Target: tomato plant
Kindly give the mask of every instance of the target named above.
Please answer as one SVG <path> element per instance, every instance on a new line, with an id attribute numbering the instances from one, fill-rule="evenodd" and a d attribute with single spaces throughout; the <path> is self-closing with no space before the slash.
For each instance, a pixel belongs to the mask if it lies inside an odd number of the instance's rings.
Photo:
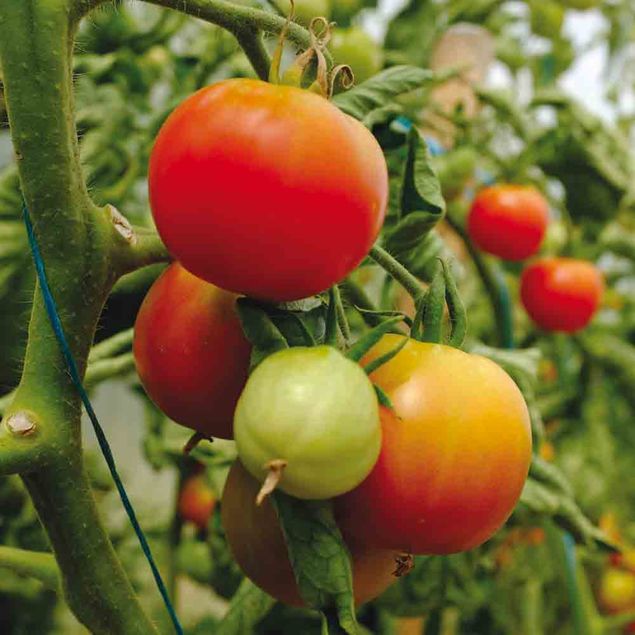
<path id="1" fill-rule="evenodd" d="M 300 299 L 325 290 L 351 272 L 368 252 L 382 225 L 388 196 L 386 164 L 378 144 L 366 128 L 317 95 L 293 87 L 277 86 L 249 79 L 231 79 L 199 91 L 179 105 L 164 124 L 156 140 L 149 163 L 149 184 L 151 205 L 160 235 L 176 258 L 193 273 L 225 289 L 263 299 L 279 301 Z M 247 174 L 251 180 L 248 188 L 241 186 Z"/>
<path id="2" fill-rule="evenodd" d="M 632 590 L 635 493 L 633 482 L 635 330 L 635 166 L 630 91 L 632 0 L 415 1 L 391 8 L 371 0 L 305 0 L 288 20 L 289 3 L 153 0 L 130 3 L 95 0 L 0 0 L 0 551 L 0 632 L 10 635 L 76 632 L 141 635 L 170 631 L 227 635 L 399 633 L 582 635 L 622 632 L 635 618 Z M 609 72 L 589 73 L 588 42 L 602 50 Z"/>
<path id="3" fill-rule="evenodd" d="M 234 423 L 234 431 L 239 456 L 246 469 L 260 480 L 264 480 L 269 466 L 274 461 L 285 462 L 279 488 L 296 497 L 310 499 L 330 498 L 347 491 L 359 484 L 370 472 L 379 454 L 381 435 L 377 400 L 371 384 L 362 369 L 333 348 L 324 346 L 311 348 L 297 347 L 277 352 L 264 360 L 251 375 L 237 405 Z"/>
<path id="4" fill-rule="evenodd" d="M 589 323 L 599 306 L 604 288 L 602 276 L 598 270 L 592 263 L 568 258 L 544 258 L 531 263 L 523 272 L 521 280 L 521 296 L 523 304 L 532 319 L 544 330 L 572 332 L 582 329 Z"/>
<path id="5" fill-rule="evenodd" d="M 472 240 L 483 250 L 507 260 L 523 260 L 536 253 L 544 236 L 548 221 L 548 206 L 546 201 L 538 191 L 531 187 L 504 184 L 491 186 L 480 191 L 473 201 L 468 219 L 468 231 Z"/>
<path id="6" fill-rule="evenodd" d="M 232 553 L 245 574 L 255 583 L 272 596 L 290 605 L 299 606 L 303 605 L 288 557 L 286 546 L 272 503 L 267 499 L 260 507 L 254 504 L 260 485 L 239 462 L 235 462 L 231 468 L 222 497 L 222 514 L 223 524 Z M 361 604 L 375 597 L 394 581 L 395 553 L 388 550 L 379 550 L 363 546 L 352 540 L 347 540 L 352 563 L 354 596 L 356 604 Z"/>
<path id="7" fill-rule="evenodd" d="M 137 372 L 148 395 L 170 418 L 207 436 L 231 438 L 233 416 L 237 401 L 246 381 L 251 348 L 242 331 L 235 309 L 236 296 L 212 285 L 191 274 L 178 263 L 174 263 L 165 270 L 151 288 L 139 311 L 135 326 L 134 350 Z"/>
<path id="8" fill-rule="evenodd" d="M 394 410 L 382 408 L 383 443 L 378 462 L 368 478 L 354 491 L 341 498 L 338 507 L 342 526 L 353 535 L 373 546 L 396 549 L 411 553 L 451 553 L 472 548 L 490 538 L 509 516 L 520 495 L 531 457 L 531 437 L 527 407 L 521 393 L 508 375 L 490 360 L 441 345 L 411 341 L 395 357 L 370 375 L 371 379 L 385 391 L 394 405 Z M 387 334 L 369 354 L 366 363 L 394 348 L 399 336 Z"/>

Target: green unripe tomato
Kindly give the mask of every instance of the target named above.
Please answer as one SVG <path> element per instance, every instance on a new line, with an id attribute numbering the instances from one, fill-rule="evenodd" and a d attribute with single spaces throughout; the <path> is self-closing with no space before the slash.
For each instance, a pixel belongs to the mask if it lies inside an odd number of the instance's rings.
<path id="1" fill-rule="evenodd" d="M 563 6 L 554 0 L 531 0 L 530 5 L 530 17 L 531 27 L 534 33 L 541 36 L 552 39 L 559 36 L 563 24 L 565 11 Z"/>
<path id="2" fill-rule="evenodd" d="M 381 70 L 383 62 L 381 49 L 372 37 L 358 27 L 351 27 L 346 29 L 335 29 L 329 47 L 336 63 L 349 65 L 352 69 L 355 77 L 355 82 L 358 84 L 371 77 Z"/>
<path id="3" fill-rule="evenodd" d="M 602 0 L 560 0 L 560 3 L 566 7 L 579 10 L 586 10 L 601 6 Z"/>
<path id="4" fill-rule="evenodd" d="M 345 26 L 349 24 L 352 17 L 356 14 L 363 8 L 365 4 L 363 0 L 333 0 L 332 7 L 332 17 L 338 26 Z"/>
<path id="5" fill-rule="evenodd" d="M 308 27 L 313 17 L 323 17 L 329 19 L 331 12 L 331 5 L 330 0 L 294 0 L 295 16 L 295 21 L 300 24 L 306 27 Z M 274 0 L 277 7 L 287 16 L 291 10 L 289 0 Z"/>
<path id="6" fill-rule="evenodd" d="M 279 460 L 286 462 L 278 488 L 301 499 L 327 499 L 349 491 L 362 482 L 374 466 L 380 450 L 381 434 L 377 399 L 372 385 L 362 368 L 330 346 L 296 347 L 280 351 L 266 358 L 252 373 L 238 402 L 234 419 L 234 434 L 239 457 L 245 468 L 261 482 L 266 478 L 270 462 Z"/>

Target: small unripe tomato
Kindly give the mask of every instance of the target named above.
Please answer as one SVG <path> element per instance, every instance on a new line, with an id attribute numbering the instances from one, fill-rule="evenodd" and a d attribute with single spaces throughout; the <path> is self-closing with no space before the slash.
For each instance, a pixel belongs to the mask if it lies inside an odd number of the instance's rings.
<path id="1" fill-rule="evenodd" d="M 216 500 L 213 492 L 202 475 L 193 476 L 186 480 L 179 495 L 178 504 L 178 508 L 179 514 L 183 520 L 191 522 L 202 530 L 206 528 L 215 506 Z"/>
<path id="2" fill-rule="evenodd" d="M 560 0 L 561 4 L 562 4 L 566 7 L 575 9 L 580 10 L 586 10 L 594 8 L 600 6 L 602 0 Z"/>
<path id="3" fill-rule="evenodd" d="M 234 409 L 248 375 L 251 347 L 244 335 L 235 308 L 235 296 L 194 276 L 177 263 L 172 263 L 154 283 L 143 302 L 136 319 L 133 348 L 136 365 L 140 380 L 147 394 L 160 409 L 174 421 L 208 436 L 231 438 Z"/>
<path id="4" fill-rule="evenodd" d="M 472 240 L 480 249 L 506 260 L 516 261 L 525 259 L 537 252 L 544 237 L 548 221 L 548 205 L 542 194 L 532 187 L 519 185 L 502 184 L 485 188 L 477 194 L 472 204 L 467 223 L 468 234 Z"/>
<path id="5" fill-rule="evenodd" d="M 272 501 L 266 500 L 258 507 L 254 502 L 260 485 L 237 460 L 230 470 L 221 501 L 221 517 L 229 547 L 237 563 L 247 576 L 267 593 L 285 604 L 303 606 L 291 565 L 285 540 Z M 395 552 L 374 549 L 363 546 L 344 537 L 351 556 L 355 604 L 360 604 L 372 599 L 385 590 L 395 579 L 392 574 L 395 569 Z"/>
<path id="6" fill-rule="evenodd" d="M 391 399 L 394 409 L 381 408 L 383 439 L 380 456 L 371 474 L 358 488 L 336 500 L 337 519 L 344 532 L 369 545 L 417 554 L 448 554 L 476 547 L 491 537 L 506 521 L 519 498 L 529 469 L 532 443 L 528 409 L 520 390 L 505 371 L 489 359 L 443 345 L 410 340 L 398 354 L 371 374 L 371 378 Z M 394 349 L 403 336 L 388 334 L 364 358 L 366 363 Z"/>
<path id="7" fill-rule="evenodd" d="M 522 273 L 520 290 L 522 302 L 528 314 L 537 325 L 547 331 L 575 332 L 585 327 L 591 320 L 600 304 L 604 288 L 602 275 L 592 263 L 578 259 L 553 257 L 539 259 L 526 267 Z"/>
<path id="8" fill-rule="evenodd" d="M 325 290 L 346 277 L 369 252 L 382 226 L 388 198 L 388 173 L 382 150 L 369 130 L 324 98 L 307 90 L 247 78 L 222 80 L 191 95 L 172 112 L 158 133 L 149 162 L 149 190 L 151 206 L 159 234 L 172 254 L 192 273 L 225 289 L 268 301 L 297 300 Z"/>
<path id="9" fill-rule="evenodd" d="M 326 499 L 351 490 L 367 476 L 377 459 L 381 443 L 381 433 L 377 400 L 372 384 L 360 366 L 345 357 L 331 346 L 289 348 L 270 355 L 252 373 L 238 402 L 234 420 L 234 434 L 240 459 L 249 472 L 260 481 L 266 478 L 269 463 L 280 460 L 286 463 L 279 486 L 290 495 L 304 499 Z"/>
<path id="10" fill-rule="evenodd" d="M 600 582 L 599 595 L 600 605 L 607 611 L 613 613 L 618 613 L 628 610 L 635 609 L 635 575 L 629 571 L 616 568 L 609 568 L 604 573 Z"/>
<path id="11" fill-rule="evenodd" d="M 323 17 L 329 19 L 331 12 L 331 4 L 330 0 L 294 0 L 294 18 L 296 22 L 306 27 L 310 25 L 311 20 L 316 17 Z M 275 3 L 283 14 L 288 15 L 291 10 L 291 6 L 289 0 L 275 0 Z"/>
<path id="12" fill-rule="evenodd" d="M 346 29 L 335 29 L 329 47 L 334 58 L 339 63 L 349 65 L 353 72 L 356 83 L 360 83 L 368 79 L 380 71 L 382 67 L 382 50 L 374 39 L 359 27 L 351 27 Z"/>
<path id="13" fill-rule="evenodd" d="M 533 32 L 541 36 L 548 38 L 557 38 L 561 32 L 565 13 L 563 6 L 554 0 L 531 0 L 529 4 L 530 10 L 530 21 Z"/>

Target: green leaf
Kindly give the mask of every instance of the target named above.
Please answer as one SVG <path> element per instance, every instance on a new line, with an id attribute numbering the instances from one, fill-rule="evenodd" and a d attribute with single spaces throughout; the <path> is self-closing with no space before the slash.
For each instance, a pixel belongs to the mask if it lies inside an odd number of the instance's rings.
<path id="1" fill-rule="evenodd" d="M 432 250 L 429 236 L 436 225 L 445 215 L 445 203 L 441 191 L 441 187 L 433 166 L 425 141 L 418 130 L 413 128 L 408 135 L 408 154 L 404 170 L 399 199 L 399 207 L 396 214 L 389 218 L 384 239 L 386 249 L 416 275 L 420 274 L 421 270 L 438 251 L 438 244 Z M 427 258 L 420 257 L 424 251 Z"/>
<path id="2" fill-rule="evenodd" d="M 251 343 L 253 347 L 251 358 L 251 369 L 255 368 L 258 364 L 270 354 L 289 347 L 287 341 L 280 331 L 273 322 L 266 311 L 254 301 L 248 298 L 238 298 L 236 305 L 237 311 L 246 337 Z"/>
<path id="3" fill-rule="evenodd" d="M 271 609 L 275 605 L 275 600 L 246 578 L 232 598 L 228 612 L 214 630 L 215 635 L 252 635 L 255 626 Z"/>
<path id="4" fill-rule="evenodd" d="M 520 505 L 524 506 L 532 512 L 543 517 L 549 517 L 562 528 L 571 533 L 577 542 L 590 546 L 594 545 L 603 549 L 611 551 L 616 548 L 599 528 L 595 527 L 592 523 L 584 514 L 570 494 L 565 493 L 558 483 L 543 481 L 541 482 L 530 476 L 526 482 L 520 498 Z"/>
<path id="5" fill-rule="evenodd" d="M 375 122 L 384 119 L 386 112 L 398 112 L 398 108 L 394 104 L 395 97 L 436 81 L 439 77 L 431 71 L 411 66 L 394 66 L 383 71 L 349 90 L 334 97 L 332 102 L 346 113 L 358 119 L 370 127 Z M 382 116 L 378 118 L 378 114 L 381 110 Z"/>
<path id="6" fill-rule="evenodd" d="M 330 501 L 312 501 L 296 499 L 276 490 L 271 498 L 279 518 L 288 548 L 290 559 L 301 596 L 308 606 L 322 612 L 330 628 L 336 614 L 339 631 L 329 628 L 328 632 L 341 632 L 355 635 L 357 627 L 352 588 L 352 574 L 350 556 L 334 518 Z"/>

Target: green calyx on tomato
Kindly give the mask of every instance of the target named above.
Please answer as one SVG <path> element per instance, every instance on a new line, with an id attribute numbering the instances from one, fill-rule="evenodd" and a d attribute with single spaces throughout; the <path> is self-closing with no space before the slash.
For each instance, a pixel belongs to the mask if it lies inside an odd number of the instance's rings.
<path id="1" fill-rule="evenodd" d="M 381 442 L 378 402 L 372 384 L 360 366 L 347 358 L 335 349 L 327 346 L 289 348 L 270 355 L 252 373 L 238 402 L 234 420 L 234 433 L 239 457 L 246 469 L 270 490 L 276 485 L 290 495 L 304 499 L 327 499 L 353 489 L 367 476 L 378 458 Z"/>
<path id="2" fill-rule="evenodd" d="M 380 456 L 371 473 L 360 486 L 335 501 L 336 517 L 343 532 L 368 545 L 417 554 L 446 554 L 470 549 L 489 539 L 506 521 L 518 500 L 526 479 L 531 458 L 532 441 L 528 409 L 522 394 L 511 378 L 493 361 L 443 345 L 409 340 L 399 353 L 369 376 L 390 398 L 393 408 L 380 408 L 383 438 Z M 362 361 L 364 365 L 394 349 L 403 336 L 387 333 Z"/>
<path id="3" fill-rule="evenodd" d="M 151 209 L 159 233 L 171 254 L 191 273 L 221 288 L 262 300 L 281 302 L 305 298 L 327 289 L 347 276 L 364 258 L 375 241 L 383 224 L 388 198 L 388 176 L 386 162 L 380 146 L 367 128 L 325 99 L 306 90 L 249 79 L 229 79 L 208 86 L 191 95 L 171 113 L 158 134 L 150 159 L 149 186 Z M 245 174 L 250 174 L 250 187 L 244 187 Z"/>

